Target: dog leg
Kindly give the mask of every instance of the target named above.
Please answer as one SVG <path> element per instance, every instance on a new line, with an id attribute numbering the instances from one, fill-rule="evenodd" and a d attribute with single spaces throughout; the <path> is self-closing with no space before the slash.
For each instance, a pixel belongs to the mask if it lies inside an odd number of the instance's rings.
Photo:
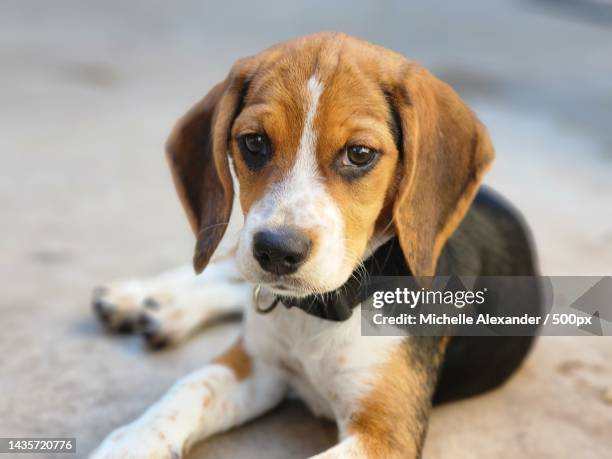
<path id="1" fill-rule="evenodd" d="M 311 457 L 310 459 L 368 459 L 369 457 L 360 445 L 356 436 L 350 436 L 331 448 L 321 453 Z"/>
<path id="2" fill-rule="evenodd" d="M 240 312 L 251 303 L 252 287 L 241 279 L 232 256 L 210 263 L 202 275 L 196 276 L 190 267 L 183 267 L 146 279 L 138 279 L 115 283 L 95 289 L 93 301 L 94 310 L 109 329 L 119 331 L 140 331 L 151 347 L 161 347 L 165 345 L 179 343 L 204 324 L 224 315 Z"/>
<path id="3" fill-rule="evenodd" d="M 220 317 L 235 313 L 242 312 L 245 307 L 251 304 L 253 288 L 249 283 L 238 281 L 219 281 L 218 283 L 212 282 L 208 285 L 192 288 L 171 297 L 153 294 L 144 301 L 144 307 L 139 316 L 137 323 L 138 328 L 143 334 L 149 346 L 156 348 L 177 344 L 183 341 L 203 326 Z"/>
<path id="4" fill-rule="evenodd" d="M 337 419 L 341 440 L 336 446 L 310 459 L 338 459 L 342 458 L 367 459 L 413 459 L 421 457 L 426 432 L 433 393 L 442 362 L 448 339 L 443 337 L 407 337 L 391 353 L 388 359 L 377 366 L 375 378 L 367 382 L 365 386 L 351 388 L 355 393 L 361 393 L 346 410 L 336 410 L 344 414 Z M 345 387 L 345 393 L 350 390 Z"/>
<path id="5" fill-rule="evenodd" d="M 209 365 L 177 382 L 165 396 L 135 421 L 112 432 L 92 455 L 91 459 L 142 459 L 147 458 L 180 459 L 194 443 L 241 424 L 262 414 L 274 407 L 284 398 L 287 387 L 280 371 L 249 354 L 240 338 L 231 348 Z"/>
<path id="6" fill-rule="evenodd" d="M 351 435 L 343 440 L 333 447 L 319 454 L 310 457 L 309 459 L 373 459 L 386 458 L 409 459 L 416 459 L 421 457 L 417 450 L 416 446 L 409 450 L 402 448 L 403 451 L 387 449 L 384 447 L 373 449 L 367 445 L 371 444 L 375 445 L 385 443 L 385 438 L 371 438 L 361 435 Z"/>

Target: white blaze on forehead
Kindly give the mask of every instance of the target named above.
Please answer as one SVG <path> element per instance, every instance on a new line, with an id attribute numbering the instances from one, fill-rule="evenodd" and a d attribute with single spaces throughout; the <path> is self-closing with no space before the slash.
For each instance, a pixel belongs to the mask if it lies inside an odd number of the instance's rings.
<path id="1" fill-rule="evenodd" d="M 305 89 L 306 97 L 304 122 L 296 156 L 295 163 L 277 190 L 278 196 L 277 204 L 286 209 L 282 213 L 286 222 L 304 228 L 321 226 L 322 220 L 331 217 L 325 213 L 333 212 L 335 206 L 327 192 L 318 168 L 316 151 L 317 141 L 317 133 L 314 124 L 320 97 L 324 89 L 323 85 L 313 74 L 308 81 Z"/>
<path id="2" fill-rule="evenodd" d="M 320 97 L 323 91 L 323 85 L 313 74 L 308 81 L 306 86 L 307 98 L 307 107 L 304 124 L 296 158 L 296 162 L 293 168 L 293 175 L 304 177 L 310 176 L 311 178 L 317 176 L 316 152 L 316 133 L 314 127 L 314 120 L 317 110 Z"/>
<path id="3" fill-rule="evenodd" d="M 329 193 L 320 172 L 316 154 L 317 134 L 315 123 L 320 98 L 324 90 L 324 85 L 314 74 L 305 84 L 304 122 L 301 132 L 295 162 L 284 178 L 279 182 L 271 186 L 261 199 L 252 206 L 247 216 L 239 247 L 239 263 L 246 277 L 259 269 L 252 255 L 251 247 L 253 235 L 258 231 L 269 230 L 286 225 L 295 227 L 299 230 L 312 230 L 318 241 L 317 248 L 295 276 L 301 278 L 316 289 L 333 290 L 342 284 L 353 269 L 343 265 L 346 259 L 344 252 L 344 223 L 337 204 Z M 287 154 L 290 152 L 278 152 L 278 154 Z"/>
<path id="4" fill-rule="evenodd" d="M 273 186 L 260 202 L 260 209 L 256 212 L 264 219 L 267 226 L 286 225 L 293 225 L 304 228 L 318 226 L 328 210 L 322 204 L 329 201 L 331 207 L 336 207 L 328 194 L 318 169 L 316 152 L 317 136 L 314 124 L 320 97 L 324 89 L 323 84 L 313 75 L 306 84 L 305 89 L 304 120 L 294 164 L 281 181 Z"/>

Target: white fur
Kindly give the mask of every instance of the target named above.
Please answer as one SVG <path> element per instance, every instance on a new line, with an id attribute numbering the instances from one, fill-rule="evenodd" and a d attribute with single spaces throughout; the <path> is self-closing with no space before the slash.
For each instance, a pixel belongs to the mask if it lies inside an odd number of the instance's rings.
<path id="1" fill-rule="evenodd" d="M 147 332 L 152 345 L 162 341 L 168 344 L 181 342 L 206 323 L 223 315 L 242 311 L 252 294 L 252 287 L 242 279 L 236 267 L 235 259 L 232 255 L 220 258 L 218 256 L 200 276 L 195 275 L 191 266 L 185 266 L 145 279 L 132 279 L 127 281 L 112 283 L 94 291 L 94 301 L 100 303 L 101 307 L 108 316 L 107 326 L 112 329 L 120 328 L 123 323 L 143 328 L 142 323 L 147 324 L 142 331 Z"/>
<path id="2" fill-rule="evenodd" d="M 113 432 L 92 455 L 93 459 L 132 458 L 179 458 L 193 443 L 254 418 L 277 405 L 289 393 L 303 400 L 315 415 L 336 420 L 342 442 L 317 458 L 363 457 L 358 440 L 346 430 L 351 417 L 359 407 L 359 402 L 368 392 L 378 373 L 378 367 L 386 362 L 401 342 L 402 337 L 370 337 L 361 335 L 360 307 L 356 307 L 351 318 L 343 322 L 324 321 L 295 308 L 287 309 L 281 304 L 272 312 L 264 315 L 257 313 L 250 298 L 245 298 L 244 346 L 253 361 L 253 371 L 245 380 L 239 381 L 230 369 L 217 364 L 209 365 L 179 381 L 166 395 L 135 421 Z M 232 271 L 218 266 L 228 261 L 212 262 L 208 269 L 215 274 L 219 295 L 231 297 L 235 286 L 230 276 Z M 264 291 L 261 297 L 262 305 L 273 298 L 269 291 Z M 199 304 L 191 304 L 192 309 L 207 309 Z"/>
<path id="3" fill-rule="evenodd" d="M 238 265 L 245 278 L 251 282 L 266 285 L 273 290 L 278 280 L 261 269 L 252 254 L 252 239 L 256 232 L 285 225 L 294 226 L 301 230 L 311 230 L 317 234 L 318 246 L 308 259 L 292 277 L 295 282 L 289 282 L 282 285 L 290 290 L 293 295 L 300 296 L 312 293 L 334 290 L 345 282 L 353 270 L 352 261 L 345 253 L 344 228 L 342 216 L 336 203 L 329 194 L 318 169 L 316 154 L 317 134 L 314 125 L 319 99 L 324 90 L 323 85 L 314 75 L 307 81 L 306 90 L 308 103 L 305 109 L 305 120 L 294 165 L 283 180 L 271 186 L 259 201 L 253 204 L 246 217 L 245 224 L 240 237 L 238 253 Z M 288 293 L 277 289 L 277 293 Z"/>
<path id="4" fill-rule="evenodd" d="M 255 359 L 253 363 L 253 376 L 243 381 L 238 380 L 232 371 L 223 365 L 213 364 L 191 374 L 177 382 L 162 399 L 152 406 L 137 420 L 112 432 L 92 455 L 91 459 L 106 459 L 125 458 L 142 459 L 161 458 L 176 459 L 182 457 L 185 451 L 197 441 L 233 427 L 262 414 L 277 404 L 282 398 L 285 392 L 285 386 L 278 371 Z"/>
<path id="5" fill-rule="evenodd" d="M 401 337 L 361 336 L 361 306 L 356 307 L 348 320 L 342 322 L 328 321 L 306 314 L 301 309 L 279 306 L 272 312 L 265 315 L 259 314 L 252 308 L 246 311 L 245 326 L 246 345 L 250 352 L 263 358 L 272 365 L 282 368 L 289 383 L 296 395 L 304 401 L 315 415 L 335 420 L 343 437 L 349 417 L 356 409 L 359 401 L 366 393 L 377 373 L 374 368 L 387 360 L 389 353 L 402 341 Z"/>
<path id="6" fill-rule="evenodd" d="M 342 442 L 315 458 L 322 459 L 365 457 L 358 438 L 347 430 L 350 419 L 359 407 L 359 402 L 369 391 L 381 365 L 401 343 L 402 337 L 369 337 L 361 335 L 360 308 L 356 307 L 350 320 L 342 322 L 327 321 L 308 315 L 300 309 L 287 309 L 282 304 L 269 314 L 263 315 L 256 312 L 244 283 L 236 283 L 233 264 L 227 261 L 214 261 L 208 266 L 198 289 L 184 276 L 171 276 L 162 289 L 184 297 L 184 307 L 192 310 L 189 322 L 192 326 L 220 311 L 234 309 L 237 300 L 245 304 L 244 345 L 253 362 L 253 372 L 240 382 L 232 371 L 220 365 L 210 365 L 178 382 L 165 396 L 134 422 L 112 433 L 92 456 L 96 459 L 127 458 L 178 458 L 195 442 L 256 417 L 280 402 L 289 391 L 303 400 L 315 415 L 336 420 Z M 317 136 L 314 127 L 318 103 L 324 88 L 320 81 L 313 77 L 307 82 L 308 106 L 295 164 L 284 180 L 270 188 L 259 202 L 253 205 L 245 220 L 240 236 L 237 255 L 240 271 L 248 281 L 264 285 L 261 302 L 271 302 L 276 288 L 266 284 L 266 277 L 252 256 L 251 240 L 256 231 L 281 225 L 292 225 L 316 231 L 319 239 L 319 248 L 295 275 L 308 289 L 292 291 L 297 295 L 335 289 L 344 283 L 354 268 L 354 261 L 347 256 L 344 241 L 344 227 L 340 211 L 328 192 L 318 170 L 316 155 Z M 137 283 L 132 301 L 136 303 L 160 288 L 158 280 Z M 117 297 L 118 286 L 106 295 Z"/>
<path id="7" fill-rule="evenodd" d="M 340 443 L 324 452 L 313 457 L 310 459 L 368 459 L 364 453 L 359 441 L 359 438 L 354 435 L 351 435 L 342 440 Z"/>

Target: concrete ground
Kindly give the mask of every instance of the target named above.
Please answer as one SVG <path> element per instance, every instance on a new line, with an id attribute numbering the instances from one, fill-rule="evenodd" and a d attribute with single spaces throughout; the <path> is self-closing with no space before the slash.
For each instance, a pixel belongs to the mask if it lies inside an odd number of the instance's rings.
<path id="1" fill-rule="evenodd" d="M 612 268 L 612 26 L 607 15 L 579 14 L 548 1 L 399 2 L 311 1 L 289 7 L 282 1 L 245 2 L 81 1 L 30 2 L 5 0 L 0 7 L 0 159 L 0 254 L 0 436 L 76 436 L 79 457 L 85 456 L 111 429 L 134 418 L 183 374 L 202 365 L 236 336 L 240 325 L 229 323 L 207 330 L 180 349 L 147 353 L 138 337 L 112 337 L 104 333 L 89 310 L 89 297 L 92 286 L 115 278 L 150 274 L 189 261 L 193 241 L 173 190 L 161 151 L 173 121 L 225 74 L 232 60 L 292 36 L 319 30 L 342 30 L 397 50 L 422 63 L 456 87 L 489 127 L 499 156 L 487 182 L 508 196 L 524 213 L 534 230 L 544 274 L 611 274 Z M 603 396 L 612 386 L 612 338 L 542 338 L 523 368 L 505 387 L 490 394 L 434 410 L 425 453 L 426 458 L 517 457 L 610 457 L 612 446 L 612 407 Z M 335 427 L 313 419 L 300 404 L 290 402 L 264 418 L 198 446 L 188 458 L 304 458 L 334 443 Z"/>

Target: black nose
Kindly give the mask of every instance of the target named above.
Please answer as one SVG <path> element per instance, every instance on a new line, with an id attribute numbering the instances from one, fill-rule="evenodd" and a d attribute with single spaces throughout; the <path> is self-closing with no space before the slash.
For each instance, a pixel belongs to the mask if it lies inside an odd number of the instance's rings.
<path id="1" fill-rule="evenodd" d="M 300 232 L 290 228 L 282 228 L 271 231 L 260 231 L 255 234 L 253 240 L 253 255 L 263 269 L 269 272 L 279 275 L 290 274 L 296 271 L 303 263 L 306 259 L 310 251 L 311 245 L 310 239 Z"/>

